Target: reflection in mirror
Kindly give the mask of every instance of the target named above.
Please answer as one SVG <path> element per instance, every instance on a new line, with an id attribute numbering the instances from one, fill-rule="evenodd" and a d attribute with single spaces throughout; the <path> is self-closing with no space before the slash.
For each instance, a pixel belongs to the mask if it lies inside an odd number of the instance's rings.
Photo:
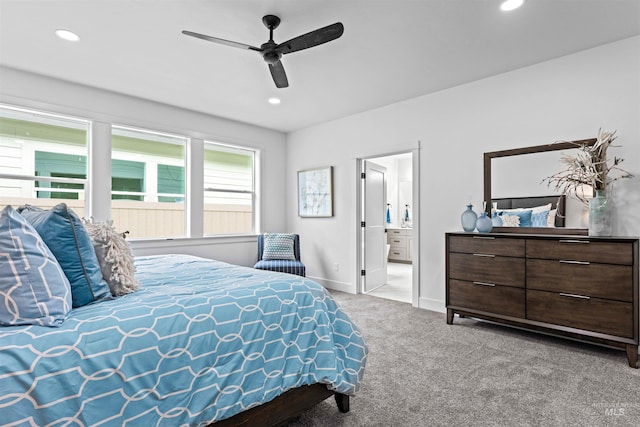
<path id="1" fill-rule="evenodd" d="M 484 189 L 486 206 L 489 215 L 493 199 L 514 198 L 561 195 L 553 186 L 547 186 L 546 178 L 562 170 L 564 166 L 561 160 L 562 155 L 569 154 L 580 145 L 592 145 L 596 139 L 584 140 L 558 143 L 484 153 Z M 544 233 L 555 232 L 586 234 L 587 213 L 585 207 L 573 196 L 566 197 L 565 228 L 557 230 L 551 229 L 537 229 Z M 499 227 L 496 231 L 523 232 L 528 231 L 523 228 L 516 230 Z"/>
<path id="2" fill-rule="evenodd" d="M 560 195 L 552 186 L 548 186 L 543 180 L 561 170 L 562 166 L 561 159 L 562 155 L 571 155 L 572 151 L 577 151 L 577 148 L 568 150 L 539 152 L 523 155 L 504 157 L 497 157 L 492 160 L 491 193 L 493 199 L 504 198 L 531 197 Z M 565 227 L 570 228 L 586 228 L 587 211 L 584 205 L 573 197 L 566 198 Z"/>

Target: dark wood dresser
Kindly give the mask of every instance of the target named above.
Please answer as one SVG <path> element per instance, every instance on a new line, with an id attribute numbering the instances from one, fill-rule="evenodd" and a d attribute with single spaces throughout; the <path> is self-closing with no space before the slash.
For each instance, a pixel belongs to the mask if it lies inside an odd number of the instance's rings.
<path id="1" fill-rule="evenodd" d="M 625 350 L 630 367 L 638 368 L 639 321 L 639 238 L 570 236 L 503 233 L 446 233 L 446 293 L 447 323 L 452 325 L 455 314 L 489 320 L 513 326 L 560 335 L 610 346 Z"/>

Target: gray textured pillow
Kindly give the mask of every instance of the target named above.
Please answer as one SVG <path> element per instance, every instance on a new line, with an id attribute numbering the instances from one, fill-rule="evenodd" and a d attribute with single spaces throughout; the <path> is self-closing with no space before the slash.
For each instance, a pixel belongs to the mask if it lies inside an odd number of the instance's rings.
<path id="1" fill-rule="evenodd" d="M 100 222 L 89 219 L 83 218 L 83 222 L 88 233 L 91 238 L 101 269 L 103 277 L 108 284 L 113 296 L 118 296 L 130 293 L 139 289 L 139 283 L 135 277 L 135 269 L 133 255 L 130 247 L 122 235 L 116 231 L 111 220 Z"/>

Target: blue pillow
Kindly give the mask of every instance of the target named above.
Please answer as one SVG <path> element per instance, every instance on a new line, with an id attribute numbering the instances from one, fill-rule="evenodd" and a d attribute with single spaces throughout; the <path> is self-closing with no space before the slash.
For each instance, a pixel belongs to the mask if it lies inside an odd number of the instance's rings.
<path id="1" fill-rule="evenodd" d="M 519 216 L 519 227 L 532 227 L 532 210 L 520 210 L 498 211 L 498 215 L 504 215 Z"/>
<path id="2" fill-rule="evenodd" d="M 57 327 L 61 325 L 70 309 L 72 302 L 70 284 L 55 257 L 32 226 L 10 206 L 6 206 L 0 214 L 0 325 L 14 326 L 28 324 Z"/>
<path id="3" fill-rule="evenodd" d="M 108 284 L 103 278 L 100 266 L 91 240 L 80 218 L 62 202 L 48 211 L 28 205 L 20 208 L 19 212 L 27 219 L 40 235 L 58 261 L 70 283 L 71 287 L 73 308 L 80 307 L 95 301 L 110 298 L 111 294 Z"/>
<path id="4" fill-rule="evenodd" d="M 547 210 L 540 212 L 536 213 L 532 213 L 531 221 L 532 223 L 532 227 L 548 227 L 548 223 L 549 210 Z"/>
<path id="5" fill-rule="evenodd" d="M 262 260 L 289 260 L 294 261 L 296 260 L 294 252 L 294 241 L 295 237 L 293 234 L 276 233 L 272 234 L 264 234 L 264 245 L 262 257 Z"/>

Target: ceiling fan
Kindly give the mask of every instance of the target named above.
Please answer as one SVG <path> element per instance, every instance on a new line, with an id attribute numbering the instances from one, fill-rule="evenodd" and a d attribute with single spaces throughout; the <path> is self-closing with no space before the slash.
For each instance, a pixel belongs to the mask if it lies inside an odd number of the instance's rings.
<path id="1" fill-rule="evenodd" d="M 263 23 L 269 30 L 269 40 L 258 47 L 253 46 L 184 30 L 183 29 L 182 34 L 225 45 L 242 49 L 259 52 L 267 63 L 273 79 L 277 88 L 283 88 L 288 87 L 288 80 L 283 66 L 281 60 L 282 55 L 298 51 L 320 45 L 338 38 L 343 34 L 344 28 L 343 24 L 339 22 L 318 29 L 294 38 L 279 44 L 273 41 L 273 30 L 277 28 L 281 22 L 280 18 L 274 15 L 267 15 L 262 18 Z"/>

